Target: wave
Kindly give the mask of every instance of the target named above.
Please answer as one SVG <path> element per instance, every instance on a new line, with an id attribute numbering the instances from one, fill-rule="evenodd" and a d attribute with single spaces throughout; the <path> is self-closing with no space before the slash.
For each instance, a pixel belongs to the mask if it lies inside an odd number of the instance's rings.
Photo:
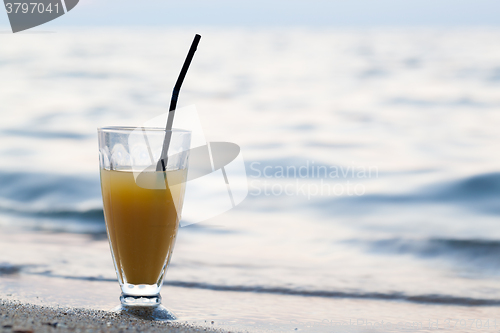
<path id="1" fill-rule="evenodd" d="M 0 263 L 0 276 L 3 275 L 12 275 L 17 274 L 26 266 L 24 265 L 13 265 L 9 263 Z"/>
<path id="2" fill-rule="evenodd" d="M 329 291 L 321 290 L 306 290 L 275 287 L 251 286 L 243 286 L 239 285 L 231 286 L 192 282 L 174 281 L 165 281 L 165 285 L 187 288 L 206 289 L 220 291 L 248 292 L 289 295 L 311 297 L 340 298 L 368 299 L 381 300 L 390 300 L 405 301 L 417 303 L 440 304 L 456 305 L 475 306 L 485 306 L 500 305 L 500 299 L 483 299 L 434 294 L 422 295 L 407 295 L 404 293 L 400 293 L 358 292 Z"/>
<path id="3" fill-rule="evenodd" d="M 500 241 L 496 240 L 453 239 L 438 239 L 416 240 L 400 239 L 396 238 L 392 239 L 378 240 L 371 242 L 372 248 L 380 250 L 386 250 L 403 254 L 408 253 L 413 253 L 425 256 L 434 256 L 447 255 L 451 253 L 459 253 L 461 257 L 494 256 L 498 257 L 498 261 L 500 262 L 500 257 L 497 256 L 500 251 Z"/>
<path id="4" fill-rule="evenodd" d="M 412 193 L 395 195 L 377 194 L 367 194 L 360 196 L 354 196 L 335 198 L 320 199 L 311 205 L 315 207 L 333 212 L 346 212 L 350 213 L 358 211 L 355 207 L 362 205 L 364 212 L 369 212 L 375 209 L 383 209 L 390 205 L 392 209 L 399 206 L 410 205 L 428 205 L 441 204 L 458 205 L 463 208 L 486 214 L 500 215 L 500 207 L 498 203 L 500 200 L 500 173 L 487 173 L 450 181 L 437 183 L 416 189 Z"/>
<path id="5" fill-rule="evenodd" d="M 164 285 L 184 288 L 197 289 L 202 289 L 226 292 L 247 292 L 267 294 L 289 295 L 293 296 L 310 297 L 336 298 L 359 299 L 383 300 L 392 301 L 404 301 L 414 303 L 451 305 L 462 306 L 496 306 L 500 305 L 500 299 L 492 299 L 465 297 L 449 295 L 433 294 L 413 295 L 409 295 L 402 292 L 393 292 L 393 293 L 353 291 L 349 292 L 339 291 L 315 290 L 296 289 L 281 287 L 252 286 L 238 285 L 223 285 L 198 282 L 176 281 L 164 281 Z M 42 273 L 27 273 L 34 275 L 43 275 L 48 277 L 88 281 L 117 282 L 116 278 L 73 276 L 56 275 L 44 272 Z"/>
<path id="6" fill-rule="evenodd" d="M 474 267 L 473 272 L 477 272 L 494 271 L 498 274 L 500 273 L 500 258 L 497 253 L 500 253 L 500 240 L 468 239 L 446 239 L 442 238 L 420 239 L 408 239 L 394 238 L 390 239 L 368 241 L 364 240 L 362 241 L 354 240 L 345 242 L 359 244 L 366 248 L 369 253 L 380 253 L 404 255 L 411 255 L 425 259 L 442 258 L 457 264 L 462 268 L 467 268 Z"/>
<path id="7" fill-rule="evenodd" d="M 99 178 L 85 175 L 78 176 L 43 173 L 15 172 L 0 172 L 0 214 L 3 218 L 3 223 L 12 223 L 29 227 L 61 231 L 76 232 L 101 233 L 104 229 L 104 217 L 100 191 Z"/>
<path id="8" fill-rule="evenodd" d="M 444 184 L 442 190 L 438 190 L 433 199 L 438 200 L 446 201 L 450 200 L 455 201 L 476 201 L 488 199 L 493 199 L 495 200 L 500 199 L 500 173 L 487 173 L 485 174 L 476 175 L 450 183 Z"/>
<path id="9" fill-rule="evenodd" d="M 62 175 L 46 173 L 12 172 L 0 172 L 0 199 L 21 202 L 43 202 L 49 204 L 79 203 L 85 201 L 100 198 L 100 187 L 98 174 L 94 177 L 87 175 L 81 175 L 77 176 L 71 175 Z"/>
<path id="10" fill-rule="evenodd" d="M 0 201 L 0 212 L 4 214 L 13 214 L 19 216 L 28 216 L 38 218 L 72 219 L 77 220 L 88 220 L 94 222 L 104 222 L 103 208 L 88 208 L 88 209 L 76 207 L 56 208 L 31 206 L 24 204 L 8 203 Z"/>
<path id="11" fill-rule="evenodd" d="M 425 201 L 458 202 L 486 202 L 485 200 L 492 200 L 496 201 L 500 199 L 500 173 L 485 173 L 449 182 L 444 182 L 435 184 L 418 189 L 415 194 L 394 196 L 385 195 L 373 196 L 368 196 L 362 197 L 367 200 L 387 199 L 391 201 L 412 201 L 421 202 Z"/>

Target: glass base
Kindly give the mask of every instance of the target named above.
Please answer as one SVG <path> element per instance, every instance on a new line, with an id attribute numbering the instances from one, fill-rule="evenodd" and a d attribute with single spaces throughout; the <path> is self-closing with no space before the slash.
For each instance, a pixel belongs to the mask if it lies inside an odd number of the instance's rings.
<path id="1" fill-rule="evenodd" d="M 129 307 L 153 307 L 161 305 L 161 297 L 159 294 L 151 295 L 134 295 L 122 293 L 120 297 L 121 305 Z"/>
<path id="2" fill-rule="evenodd" d="M 140 306 L 138 307 L 120 305 L 110 311 L 122 315 L 134 317 L 140 319 L 154 321 L 172 321 L 178 318 L 170 311 L 162 305 L 160 305 L 153 307 L 148 307 Z"/>
<path id="3" fill-rule="evenodd" d="M 122 294 L 120 298 L 121 303 L 122 304 L 111 310 L 112 312 L 145 320 L 160 321 L 171 321 L 177 319 L 175 315 L 161 304 L 161 297 L 159 294 L 151 296 L 142 296 Z"/>

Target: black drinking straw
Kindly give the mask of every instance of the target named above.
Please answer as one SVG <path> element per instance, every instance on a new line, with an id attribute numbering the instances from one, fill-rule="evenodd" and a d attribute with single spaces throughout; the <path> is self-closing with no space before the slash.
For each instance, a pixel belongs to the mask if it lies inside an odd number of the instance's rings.
<path id="1" fill-rule="evenodd" d="M 166 133 L 161 154 L 160 159 L 157 164 L 156 171 L 166 171 L 166 168 L 168 156 L 167 155 L 171 137 L 171 131 L 173 123 L 174 116 L 178 98 L 183 81 L 186 75 L 191 62 L 200 40 L 202 36 L 196 34 L 190 48 L 180 73 L 173 90 L 169 111 L 166 127 Z"/>

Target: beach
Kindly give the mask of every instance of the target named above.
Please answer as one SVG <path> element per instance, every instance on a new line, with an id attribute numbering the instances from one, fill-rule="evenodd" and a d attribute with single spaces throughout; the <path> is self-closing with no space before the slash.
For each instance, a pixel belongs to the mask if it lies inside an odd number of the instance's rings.
<path id="1" fill-rule="evenodd" d="M 41 306 L 22 304 L 6 301 L 0 301 L 1 321 L 2 332 L 55 332 L 87 332 L 91 331 L 102 332 L 122 332 L 126 331 L 139 332 L 156 332 L 160 331 L 165 332 L 222 332 L 219 330 L 203 328 L 179 323 L 164 323 L 139 320 L 132 317 L 122 318 L 109 312 L 96 310 L 70 309 L 59 308 L 55 309 Z"/>
<path id="2" fill-rule="evenodd" d="M 162 292 L 165 302 L 182 320 L 168 323 L 154 322 L 116 315 L 108 311 L 117 304 L 118 289 L 115 282 L 88 281 L 34 277 L 25 278 L 4 276 L 1 280 L 0 323 L 4 332 L 12 332 L 16 329 L 38 332 L 87 332 L 91 330 L 99 332 L 143 331 L 192 332 L 283 332 L 290 331 L 313 332 L 424 332 L 442 331 L 451 332 L 483 332 L 496 331 L 500 325 L 498 317 L 498 305 L 450 304 L 450 300 L 436 299 L 432 303 L 425 300 L 389 300 L 370 295 L 352 297 L 296 296 L 270 292 L 266 293 L 256 291 L 220 293 L 209 288 L 199 289 L 165 286 Z"/>
<path id="3" fill-rule="evenodd" d="M 238 144 L 247 173 L 237 183 L 249 192 L 243 203 L 205 221 L 193 224 L 195 214 L 218 206 L 221 193 L 206 194 L 216 183 L 193 188 L 200 196 L 186 199 L 181 226 L 162 290 L 163 304 L 180 318 L 166 327 L 248 332 L 419 331 L 445 330 L 463 332 L 495 330 L 500 302 L 500 231 L 498 227 L 500 190 L 500 158 L 498 151 L 500 116 L 500 30 L 493 28 L 233 28 L 113 28 L 109 28 L 0 36 L 0 77 L 9 82 L 0 89 L 0 290 L 2 331 L 9 332 L 16 326 L 37 331 L 82 329 L 87 324 L 95 331 L 120 330 L 121 321 L 108 312 L 95 322 L 93 316 L 118 306 L 120 291 L 106 235 L 101 197 L 97 128 L 104 126 L 140 126 L 167 111 L 173 85 L 195 32 L 203 36 L 179 97 L 179 108 L 196 105 L 206 140 Z M 35 310 L 40 317 L 31 325 L 26 313 Z M 47 326 L 44 321 L 64 323 L 68 328 Z M 15 306 L 22 308 L 18 321 L 8 319 L 17 314 Z M 78 313 L 66 322 L 63 311 Z M 142 331 L 149 324 L 136 321 Z M 152 323 L 155 330 L 166 324 Z"/>
<path id="4" fill-rule="evenodd" d="M 166 322 L 145 320 L 131 316 L 120 315 L 109 311 L 84 309 L 80 308 L 65 308 L 35 305 L 28 303 L 23 303 L 16 301 L 0 300 L 0 321 L 2 332 L 51 332 L 55 331 L 62 332 L 87 332 L 91 331 L 104 332 L 125 332 L 123 331 L 141 332 L 228 332 L 228 330 L 217 328 L 213 328 L 215 323 L 207 323 L 203 326 L 190 324 L 186 322 Z M 230 330 L 230 332 L 238 332 L 238 330 Z"/>

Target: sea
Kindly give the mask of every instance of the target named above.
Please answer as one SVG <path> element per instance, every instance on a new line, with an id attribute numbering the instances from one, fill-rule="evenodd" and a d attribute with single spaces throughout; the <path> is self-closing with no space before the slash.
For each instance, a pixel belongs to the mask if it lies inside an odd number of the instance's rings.
<path id="1" fill-rule="evenodd" d="M 203 36 L 179 95 L 179 106 L 196 105 L 207 140 L 237 143 L 244 161 L 249 194 L 238 206 L 204 221 L 190 224 L 190 211 L 186 212 L 164 286 L 164 303 L 184 322 L 243 331 L 286 332 L 376 331 L 431 331 L 438 328 L 453 331 L 495 330 L 500 320 L 500 268 L 500 29 L 492 28 L 192 28 L 107 28 L 0 33 L 0 297 L 42 304 L 110 309 L 118 303 L 119 290 L 106 236 L 100 187 L 97 127 L 115 125 L 138 126 L 167 111 L 172 89 L 195 32 Z M 217 197 L 199 196 L 188 204 L 200 210 L 217 204 Z"/>

